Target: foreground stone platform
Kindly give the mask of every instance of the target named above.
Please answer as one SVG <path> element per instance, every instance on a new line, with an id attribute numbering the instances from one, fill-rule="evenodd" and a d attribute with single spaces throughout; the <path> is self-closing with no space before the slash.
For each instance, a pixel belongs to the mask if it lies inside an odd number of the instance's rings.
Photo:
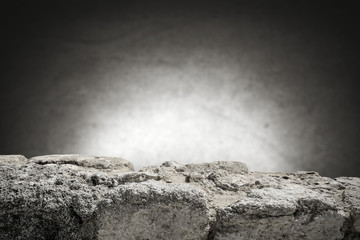
<path id="1" fill-rule="evenodd" d="M 229 240 L 237 239 L 360 239 L 360 178 L 350 177 L 342 177 L 334 179 L 319 176 L 317 172 L 271 173 L 249 172 L 245 164 L 238 162 L 219 162 L 183 165 L 175 162 L 165 162 L 161 166 L 147 167 L 135 173 L 132 163 L 120 158 L 101 157 L 80 155 L 55 155 L 41 156 L 28 159 L 20 155 L 0 155 L 0 239 L 137 239 L 141 240 L 160 239 L 184 240 L 219 239 Z"/>

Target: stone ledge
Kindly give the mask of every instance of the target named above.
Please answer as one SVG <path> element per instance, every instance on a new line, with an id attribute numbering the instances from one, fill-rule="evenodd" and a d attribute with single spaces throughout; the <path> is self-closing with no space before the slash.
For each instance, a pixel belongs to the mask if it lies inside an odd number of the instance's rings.
<path id="1" fill-rule="evenodd" d="M 185 165 L 169 161 L 159 166 L 147 167 L 135 172 L 130 161 L 118 158 L 77 155 L 51 155 L 35 157 L 28 160 L 22 155 L 0 155 L 0 239 L 176 239 L 295 239 L 360 239 L 360 178 L 350 177 L 342 177 L 334 179 L 320 176 L 315 172 L 273 173 L 249 172 L 244 163 L 220 161 L 211 163 Z"/>

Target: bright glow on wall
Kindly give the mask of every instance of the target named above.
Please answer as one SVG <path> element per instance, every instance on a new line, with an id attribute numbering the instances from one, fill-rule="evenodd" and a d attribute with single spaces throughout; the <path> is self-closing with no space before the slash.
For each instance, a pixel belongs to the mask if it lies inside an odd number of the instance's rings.
<path id="1" fill-rule="evenodd" d="M 180 69 L 163 66 L 140 66 L 134 71 L 129 71 L 125 79 L 117 80 L 117 74 L 124 72 L 126 68 L 113 69 L 106 82 L 112 83 L 106 89 L 107 95 L 102 99 L 96 99 L 89 102 L 83 119 L 85 127 L 77 136 L 82 136 L 77 144 L 67 147 L 74 150 L 72 151 L 113 156 L 121 156 L 132 161 L 137 169 L 144 166 L 160 164 L 165 161 L 172 160 L 183 163 L 206 162 L 221 160 L 236 161 L 243 161 L 253 170 L 276 171 L 281 164 L 281 169 L 290 169 L 291 165 L 286 162 L 286 147 L 282 144 L 281 135 L 284 131 L 284 125 L 275 104 L 268 99 L 266 93 L 251 84 L 250 80 L 236 68 L 228 62 L 227 66 L 208 68 L 203 68 L 190 61 Z M 124 95 L 129 97 L 124 99 Z"/>

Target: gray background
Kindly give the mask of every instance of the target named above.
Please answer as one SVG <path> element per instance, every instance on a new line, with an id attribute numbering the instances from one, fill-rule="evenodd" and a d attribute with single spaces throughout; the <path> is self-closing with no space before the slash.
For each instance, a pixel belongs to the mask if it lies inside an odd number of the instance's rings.
<path id="1" fill-rule="evenodd" d="M 59 153 L 80 153 L 123 157 L 133 162 L 136 168 L 172 160 L 184 163 L 226 160 L 245 162 L 251 170 L 272 171 L 314 170 L 328 176 L 359 176 L 360 147 L 359 76 L 359 7 L 356 1 L 202 1 L 76 1 L 43 3 L 34 1 L 28 3 L 12 1 L 10 5 L 2 2 L 1 27 L 1 85 L 0 154 L 20 153 L 28 156 Z"/>

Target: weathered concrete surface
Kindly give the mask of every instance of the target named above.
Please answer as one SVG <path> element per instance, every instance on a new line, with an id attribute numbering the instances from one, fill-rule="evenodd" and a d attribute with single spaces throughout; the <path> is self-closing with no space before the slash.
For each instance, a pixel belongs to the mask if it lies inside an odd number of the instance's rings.
<path id="1" fill-rule="evenodd" d="M 272 173 L 249 172 L 245 164 L 238 162 L 219 162 L 185 165 L 168 161 L 159 166 L 147 167 L 135 172 L 130 162 L 120 158 L 101 157 L 78 155 L 52 155 L 36 157 L 29 159 L 19 155 L 7 156 L 0 157 L 0 239 L 170 239 L 327 239 L 360 239 L 360 178 L 343 177 L 334 179 L 319 176 L 316 172 Z"/>
<path id="2" fill-rule="evenodd" d="M 57 164 L 69 164 L 75 166 L 105 170 L 113 171 L 114 170 L 124 172 L 135 171 L 132 163 L 128 161 L 121 158 L 111 157 L 90 156 L 84 155 L 68 154 L 70 155 L 49 155 L 33 157 L 28 161 L 43 165 L 52 163 Z"/>

